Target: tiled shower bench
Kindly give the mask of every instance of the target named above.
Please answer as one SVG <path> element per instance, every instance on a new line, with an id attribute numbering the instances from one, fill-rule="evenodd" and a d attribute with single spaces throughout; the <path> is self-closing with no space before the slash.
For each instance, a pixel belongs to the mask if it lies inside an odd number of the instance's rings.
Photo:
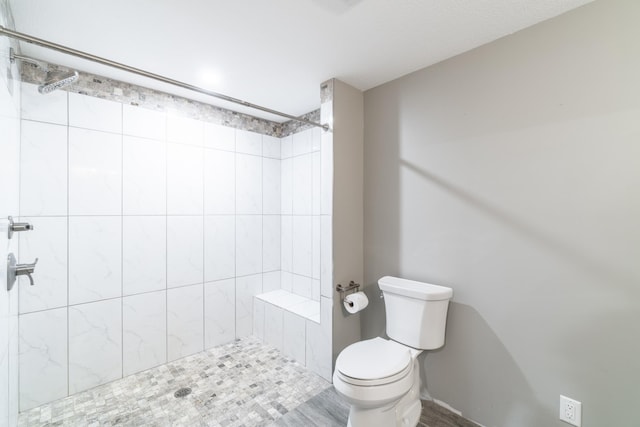
<path id="1" fill-rule="evenodd" d="M 280 350 L 287 356 L 315 371 L 313 362 L 310 358 L 320 343 L 315 343 L 313 330 L 320 329 L 320 302 L 281 289 L 256 295 L 254 301 L 253 331 L 255 335 L 266 343 L 272 345 Z"/>

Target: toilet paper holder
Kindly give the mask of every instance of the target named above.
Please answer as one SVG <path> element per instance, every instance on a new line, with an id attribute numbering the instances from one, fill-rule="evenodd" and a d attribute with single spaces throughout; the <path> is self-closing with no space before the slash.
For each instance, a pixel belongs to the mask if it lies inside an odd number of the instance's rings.
<path id="1" fill-rule="evenodd" d="M 341 284 L 337 284 L 336 287 L 336 291 L 339 292 L 341 300 L 344 300 L 345 296 L 349 293 L 354 293 L 359 291 L 360 284 L 355 283 L 354 281 L 350 281 L 348 285 L 345 286 Z"/>

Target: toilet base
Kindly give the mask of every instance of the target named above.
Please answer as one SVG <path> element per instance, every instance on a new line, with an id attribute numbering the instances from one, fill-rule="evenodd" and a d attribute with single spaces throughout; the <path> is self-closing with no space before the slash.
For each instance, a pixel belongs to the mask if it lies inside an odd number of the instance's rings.
<path id="1" fill-rule="evenodd" d="M 360 406 L 351 404 L 347 427 L 416 427 L 419 421 L 422 408 L 419 392 L 419 377 L 417 361 L 414 361 L 415 364 L 413 384 L 409 391 L 398 400 L 384 406 L 375 408 L 364 408 Z"/>
<path id="2" fill-rule="evenodd" d="M 387 408 L 359 409 L 352 406 L 350 410 L 347 427 L 359 427 L 361 426 L 374 427 L 378 426 L 383 427 L 397 426 L 395 427 L 416 427 L 419 421 L 422 407 L 420 400 L 412 401 L 409 406 L 404 407 L 401 413 L 399 405 L 393 405 Z"/>
<path id="3" fill-rule="evenodd" d="M 365 409 L 357 408 L 351 405 L 347 426 L 348 427 L 373 426 L 371 427 L 380 426 L 396 426 L 396 414 L 393 407 L 381 408 Z"/>

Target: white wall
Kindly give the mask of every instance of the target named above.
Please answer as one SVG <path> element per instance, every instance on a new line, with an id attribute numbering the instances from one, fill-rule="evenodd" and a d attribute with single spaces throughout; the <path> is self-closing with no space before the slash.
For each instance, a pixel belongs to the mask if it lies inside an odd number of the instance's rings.
<path id="1" fill-rule="evenodd" d="M 0 40 L 0 156 L 2 163 L 0 170 L 0 427 L 15 425 L 17 421 L 18 403 L 18 296 L 17 288 L 7 293 L 6 272 L 6 260 L 9 252 L 17 253 L 18 246 L 16 237 L 8 241 L 8 215 L 18 217 L 19 146 L 20 142 L 20 91 L 17 67 L 9 62 L 9 48 L 16 45 L 9 39 L 3 36 Z M 6 1 L 0 1 L 0 24 L 12 29 L 12 20 Z M 19 258 L 18 262 L 25 262 Z"/>
<path id="2" fill-rule="evenodd" d="M 453 287 L 445 348 L 426 353 L 426 385 L 433 396 L 462 411 L 463 415 L 490 426 L 565 426 L 557 419 L 560 393 L 583 402 L 583 427 L 640 425 L 640 415 L 633 409 L 639 400 L 640 336 L 640 87 L 640 3 L 633 0 L 598 1 L 459 56 L 365 92 L 365 280 L 374 295 L 378 277 L 389 274 Z M 362 321 L 365 337 L 384 332 L 384 308 L 375 300 Z"/>
<path id="3" fill-rule="evenodd" d="M 280 139 L 60 90 L 46 96 L 38 94 L 34 85 L 23 84 L 23 101 L 20 192 L 20 219 L 34 223 L 35 231 L 20 235 L 20 259 L 40 258 L 33 288 L 20 281 L 20 406 L 23 410 L 253 333 L 253 295 L 280 287 Z"/>

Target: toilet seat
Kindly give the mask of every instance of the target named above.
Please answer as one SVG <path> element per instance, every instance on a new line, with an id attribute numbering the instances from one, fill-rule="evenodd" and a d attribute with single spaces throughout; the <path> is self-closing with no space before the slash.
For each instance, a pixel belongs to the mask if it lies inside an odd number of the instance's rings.
<path id="1" fill-rule="evenodd" d="M 336 361 L 336 373 L 339 378 L 346 383 L 358 386 L 374 386 L 387 384 L 395 382 L 407 376 L 412 370 L 412 355 L 408 348 L 396 342 L 378 337 L 373 339 L 358 342 L 347 347 L 341 352 Z"/>

